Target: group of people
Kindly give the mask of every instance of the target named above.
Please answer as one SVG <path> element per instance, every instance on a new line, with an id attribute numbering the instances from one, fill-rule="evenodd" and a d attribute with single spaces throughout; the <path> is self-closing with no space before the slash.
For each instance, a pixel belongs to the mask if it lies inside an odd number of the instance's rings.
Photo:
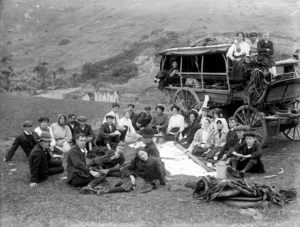
<path id="1" fill-rule="evenodd" d="M 258 38 L 258 33 L 255 31 L 248 32 L 249 38 L 247 41 L 244 32 L 239 32 L 236 34 L 236 38 L 233 44 L 229 48 L 226 56 L 233 62 L 233 69 L 231 74 L 231 78 L 236 78 L 241 79 L 242 72 L 242 68 L 241 59 L 245 56 L 256 56 L 258 61 L 266 68 L 267 68 L 274 79 L 278 76 L 276 70 L 276 64 L 274 60 L 274 46 L 273 42 L 269 39 L 271 34 L 267 31 L 262 33 L 262 38 L 260 41 Z"/>
<path id="2" fill-rule="evenodd" d="M 219 110 L 211 110 L 204 105 L 200 110 L 193 109 L 183 117 L 179 106 L 173 105 L 170 109 L 173 114 L 169 117 L 164 113 L 165 107 L 159 103 L 156 107 L 156 112 L 151 115 L 151 107 L 147 105 L 139 115 L 134 112 L 134 104 L 129 104 L 122 117 L 119 116 L 119 103 L 113 103 L 111 111 L 106 114 L 96 137 L 91 125 L 86 123 L 87 119 L 84 115 L 77 118 L 75 114 L 66 115 L 60 114 L 57 121 L 49 126 L 49 117 L 38 118 L 39 126 L 33 130 L 33 122 L 25 121 L 23 125 L 24 129 L 23 133 L 16 137 L 11 147 L 6 154 L 4 161 L 10 161 L 19 146 L 23 149 L 29 160 L 30 174 L 30 186 L 35 187 L 40 182 L 45 180 L 51 175 L 64 172 L 63 162 L 66 152 L 67 182 L 75 187 L 82 187 L 80 191 L 84 193 L 96 193 L 100 194 L 118 192 L 127 192 L 133 190 L 143 192 L 150 191 L 156 187 L 155 180 L 159 180 L 161 185 L 165 185 L 167 171 L 165 167 L 153 138 L 158 136 L 167 141 L 174 141 L 182 146 L 194 155 L 214 164 L 220 160 L 227 161 L 232 167 L 228 169 L 232 175 L 242 177 L 249 171 L 264 172 L 263 166 L 260 160 L 262 154 L 254 132 L 250 132 L 246 126 L 238 125 L 234 117 L 229 118 L 229 126 Z M 145 146 L 136 149 L 136 156 L 132 161 L 125 160 L 124 151 L 128 134 L 134 134 L 137 138 L 142 140 Z M 120 181 L 109 189 L 105 189 L 100 185 L 109 176 L 120 177 Z"/>

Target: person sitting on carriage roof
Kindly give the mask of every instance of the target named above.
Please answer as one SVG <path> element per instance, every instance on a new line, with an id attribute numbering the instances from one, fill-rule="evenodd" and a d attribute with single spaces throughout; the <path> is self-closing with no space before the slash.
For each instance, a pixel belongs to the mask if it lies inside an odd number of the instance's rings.
<path id="1" fill-rule="evenodd" d="M 231 80 L 237 80 L 239 81 L 244 80 L 242 71 L 243 67 L 242 63 L 240 60 L 245 56 L 249 56 L 250 51 L 250 47 L 248 43 L 245 42 L 245 36 L 243 32 L 238 32 L 236 35 L 236 39 L 232 45 L 229 49 L 226 55 L 233 63 L 233 66 L 232 71 L 230 77 Z"/>
<path id="2" fill-rule="evenodd" d="M 249 44 L 250 48 L 250 55 L 256 55 L 258 54 L 257 47 L 258 40 L 258 36 L 257 32 L 253 30 L 254 31 L 251 31 L 248 33 L 249 39 L 248 39 L 245 41 Z"/>
<path id="3" fill-rule="evenodd" d="M 244 133 L 246 143 L 245 143 L 237 149 L 237 151 L 232 152 L 233 157 L 230 160 L 230 164 L 231 166 L 227 169 L 229 173 L 233 175 L 234 177 L 237 176 L 244 178 L 245 174 L 248 172 L 264 173 L 265 172 L 263 163 L 261 161 L 260 157 L 262 156 L 262 152 L 260 147 L 256 140 L 256 133 L 252 131 L 247 131 L 249 132 Z"/>
<path id="4" fill-rule="evenodd" d="M 274 60 L 274 47 L 273 42 L 269 40 L 270 33 L 268 32 L 263 32 L 263 39 L 259 40 L 257 44 L 257 49 L 259 56 L 258 55 L 258 60 L 260 60 L 261 64 L 262 64 L 269 69 L 269 71 L 273 76 L 273 78 L 277 77 L 276 66 L 276 64 Z"/>

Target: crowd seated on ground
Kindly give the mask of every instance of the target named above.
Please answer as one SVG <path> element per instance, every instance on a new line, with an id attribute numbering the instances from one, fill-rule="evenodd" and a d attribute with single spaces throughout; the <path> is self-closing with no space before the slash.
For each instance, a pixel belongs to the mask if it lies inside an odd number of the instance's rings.
<path id="1" fill-rule="evenodd" d="M 87 117 L 81 115 L 76 122 L 76 114 L 69 114 L 68 121 L 66 115 L 60 114 L 57 121 L 49 126 L 49 117 L 42 117 L 38 119 L 39 126 L 32 130 L 33 122 L 25 121 L 23 125 L 23 133 L 15 138 L 15 140 L 5 156 L 4 161 L 11 161 L 16 150 L 20 146 L 28 158 L 30 173 L 30 186 L 35 187 L 51 175 L 64 172 L 63 161 L 67 163 L 67 183 L 79 189 L 82 194 L 99 194 L 134 191 L 139 193 L 149 191 L 157 187 L 154 180 L 158 179 L 161 185 L 165 185 L 167 172 L 155 139 L 159 137 L 166 141 L 173 141 L 183 146 L 186 150 L 199 159 L 205 160 L 209 163 L 216 164 L 219 160 L 224 161 L 231 166 L 228 170 L 234 177 L 244 177 L 247 172 L 264 172 L 264 168 L 261 162 L 261 149 L 255 138 L 256 136 L 253 132 L 249 132 L 249 128 L 242 125 L 237 125 L 237 120 L 232 117 L 228 119 L 229 126 L 219 110 L 211 109 L 207 106 L 209 98 L 205 96 L 205 101 L 201 109 L 192 109 L 185 117 L 181 115 L 180 108 L 175 105 L 169 106 L 170 117 L 164 113 L 167 107 L 161 104 L 156 105 L 156 112 L 152 117 L 151 106 L 146 106 L 143 111 L 131 120 L 132 110 L 125 109 L 124 116 L 116 121 L 120 105 L 115 103 L 112 106 L 113 110 L 104 116 L 105 119 L 101 125 L 96 139 L 91 125 L 87 124 Z M 131 133 L 136 134 L 135 141 L 140 140 L 145 146 L 136 150 L 137 156 L 131 161 L 126 159 L 123 153 L 126 146 L 126 138 Z M 104 190 L 102 185 L 106 177 L 121 177 L 120 182 L 109 189 Z M 132 121 L 138 126 L 137 131 L 133 126 Z"/>

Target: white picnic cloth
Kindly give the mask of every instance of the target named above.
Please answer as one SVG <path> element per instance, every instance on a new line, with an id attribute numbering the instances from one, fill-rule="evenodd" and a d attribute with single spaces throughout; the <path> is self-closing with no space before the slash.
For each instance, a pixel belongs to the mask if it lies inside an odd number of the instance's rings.
<path id="1" fill-rule="evenodd" d="M 209 175 L 214 176 L 216 176 L 216 172 L 208 172 L 203 168 L 197 164 L 185 154 L 177 148 L 174 144 L 175 143 L 171 141 L 163 144 L 158 144 L 157 146 L 159 150 L 162 161 L 165 163 L 165 167 L 168 172 L 172 175 L 181 175 L 196 176 L 196 177 Z M 136 148 L 141 146 L 145 146 L 142 142 L 138 142 L 130 145 L 132 148 Z"/>

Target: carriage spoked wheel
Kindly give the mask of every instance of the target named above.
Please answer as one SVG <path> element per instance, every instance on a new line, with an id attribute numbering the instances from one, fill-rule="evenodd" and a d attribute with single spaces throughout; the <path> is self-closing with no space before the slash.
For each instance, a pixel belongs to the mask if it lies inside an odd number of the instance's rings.
<path id="1" fill-rule="evenodd" d="M 250 127 L 251 130 L 256 132 L 258 135 L 257 139 L 261 146 L 265 145 L 267 138 L 267 126 L 266 121 L 264 118 L 264 114 L 253 107 L 248 105 L 244 105 L 240 107 L 235 111 L 234 116 L 237 120 L 239 124 L 251 126 Z"/>
<path id="2" fill-rule="evenodd" d="M 291 140 L 298 141 L 300 141 L 300 117 L 297 117 L 297 118 L 290 120 L 293 121 L 292 127 L 285 130 L 283 132 L 284 135 Z M 295 99 L 291 104 L 290 108 L 291 110 L 299 113 L 300 115 L 300 99 Z"/>
<path id="3" fill-rule="evenodd" d="M 196 107 L 197 104 L 200 104 L 200 101 L 198 96 L 197 95 L 192 89 L 184 87 L 185 88 L 181 88 L 176 91 L 174 96 L 173 103 L 179 107 L 180 107 L 181 110 L 186 113 L 190 110 Z"/>

